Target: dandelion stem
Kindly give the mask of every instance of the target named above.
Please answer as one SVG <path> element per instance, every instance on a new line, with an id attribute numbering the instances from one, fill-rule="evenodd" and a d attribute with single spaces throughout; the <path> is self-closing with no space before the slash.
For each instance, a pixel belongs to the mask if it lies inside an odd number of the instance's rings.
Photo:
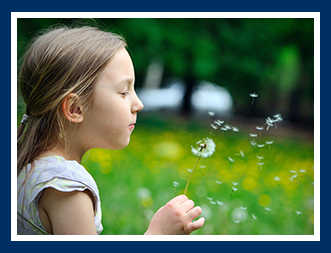
<path id="1" fill-rule="evenodd" d="M 201 157 L 202 156 L 198 156 L 198 158 L 194 167 L 192 170 L 191 174 L 189 178 L 184 191 L 184 195 L 186 195 L 187 189 L 188 187 L 192 176 L 199 161 Z"/>

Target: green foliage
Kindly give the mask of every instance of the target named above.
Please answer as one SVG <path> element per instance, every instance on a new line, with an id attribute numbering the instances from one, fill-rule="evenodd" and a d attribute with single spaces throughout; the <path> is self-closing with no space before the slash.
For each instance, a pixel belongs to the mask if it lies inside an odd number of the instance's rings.
<path id="1" fill-rule="evenodd" d="M 193 167 L 197 158 L 191 152 L 191 146 L 206 136 L 212 138 L 216 144 L 216 151 L 210 158 L 201 159 L 188 189 L 188 197 L 203 208 L 202 216 L 207 219 L 203 228 L 193 234 L 235 235 L 237 234 L 250 235 L 273 234 L 279 235 L 298 234 L 314 234 L 314 188 L 312 184 L 314 180 L 314 153 L 313 144 L 302 139 L 296 140 L 288 136 L 282 137 L 283 131 L 281 123 L 278 128 L 265 131 L 256 139 L 259 144 L 271 139 L 275 141 L 270 147 L 266 146 L 261 150 L 250 145 L 249 126 L 238 126 L 241 132 L 223 134 L 218 130 L 210 134 L 209 123 L 210 119 L 191 121 L 178 118 L 174 120 L 168 117 L 142 114 L 131 138 L 131 142 L 126 149 L 113 151 L 97 149 L 90 151 L 83 163 L 94 177 L 99 187 L 102 203 L 104 234 L 143 234 L 147 228 L 152 215 L 163 205 L 176 195 L 182 194 L 189 176 L 188 169 Z M 257 155 L 264 156 L 262 170 L 257 164 L 258 160 Z M 298 177 L 291 181 L 290 177 L 294 175 L 290 170 L 297 171 Z M 233 182 L 238 182 L 237 191 L 233 192 Z M 173 181 L 179 182 L 179 187 L 173 187 Z M 274 179 L 275 175 L 281 178 L 279 182 Z M 242 220 L 239 224 L 234 223 L 235 219 Z M 216 201 L 223 202 L 223 206 L 218 205 Z M 302 211 L 300 215 L 296 215 L 296 210 Z M 259 218 L 254 221 L 252 214 Z M 233 158 L 234 162 L 229 161 L 228 157 Z M 216 180 L 223 183 L 217 185 Z M 240 150 L 245 156 L 241 157 Z M 268 212 L 265 207 L 271 208 Z M 241 207 L 248 208 L 244 211 Z M 213 198 L 212 202 L 207 198 Z"/>

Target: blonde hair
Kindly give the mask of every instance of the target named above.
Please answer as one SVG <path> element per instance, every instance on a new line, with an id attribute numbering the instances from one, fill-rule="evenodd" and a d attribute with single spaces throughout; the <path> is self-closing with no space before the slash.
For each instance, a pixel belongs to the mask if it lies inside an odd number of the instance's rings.
<path id="1" fill-rule="evenodd" d="M 27 123 L 19 126 L 17 134 L 17 149 L 18 153 L 17 162 L 17 175 L 28 164 L 33 162 L 41 153 L 55 146 L 61 142 L 66 143 L 69 137 L 66 129 L 74 124 L 66 119 L 61 108 L 62 103 L 67 95 L 71 93 L 76 93 L 79 98 L 79 102 L 87 108 L 91 102 L 94 89 L 94 81 L 109 61 L 119 49 L 126 47 L 126 43 L 122 37 L 109 32 L 105 32 L 93 27 L 84 27 L 76 28 L 62 27 L 49 30 L 32 41 L 33 42 L 24 56 L 18 79 L 20 91 L 26 106 Z"/>

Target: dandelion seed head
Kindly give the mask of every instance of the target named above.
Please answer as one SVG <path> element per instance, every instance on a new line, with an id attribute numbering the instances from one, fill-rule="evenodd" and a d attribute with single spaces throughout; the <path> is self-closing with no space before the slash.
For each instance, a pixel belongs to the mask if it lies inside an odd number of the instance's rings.
<path id="1" fill-rule="evenodd" d="M 192 153 L 197 156 L 204 158 L 210 157 L 215 151 L 216 145 L 213 141 L 213 140 L 207 137 L 203 141 L 199 141 L 197 144 L 199 143 L 199 146 L 196 148 L 192 146 L 191 149 Z"/>

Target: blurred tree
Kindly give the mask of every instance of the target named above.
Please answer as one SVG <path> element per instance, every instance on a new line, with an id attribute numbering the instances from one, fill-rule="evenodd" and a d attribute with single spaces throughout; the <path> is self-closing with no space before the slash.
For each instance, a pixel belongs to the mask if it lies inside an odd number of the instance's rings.
<path id="1" fill-rule="evenodd" d="M 162 60 L 164 64 L 163 80 L 173 77 L 180 77 L 186 82 L 187 92 L 184 99 L 183 110 L 190 113 L 190 98 L 195 85 L 200 80 L 206 80 L 225 87 L 229 90 L 234 99 L 237 114 L 249 116 L 255 115 L 265 117 L 273 113 L 281 113 L 287 118 L 293 120 L 299 120 L 313 123 L 314 75 L 314 20 L 301 18 L 243 18 L 224 19 L 206 18 L 130 18 L 114 19 L 110 18 L 93 20 L 75 19 L 18 19 L 18 55 L 20 56 L 30 37 L 37 31 L 59 23 L 87 22 L 93 25 L 100 25 L 105 29 L 121 34 L 126 38 L 135 65 L 136 73 L 137 87 L 142 86 L 146 71 L 151 59 L 157 58 Z M 259 96 L 255 104 L 251 107 L 249 93 L 257 92 Z"/>

